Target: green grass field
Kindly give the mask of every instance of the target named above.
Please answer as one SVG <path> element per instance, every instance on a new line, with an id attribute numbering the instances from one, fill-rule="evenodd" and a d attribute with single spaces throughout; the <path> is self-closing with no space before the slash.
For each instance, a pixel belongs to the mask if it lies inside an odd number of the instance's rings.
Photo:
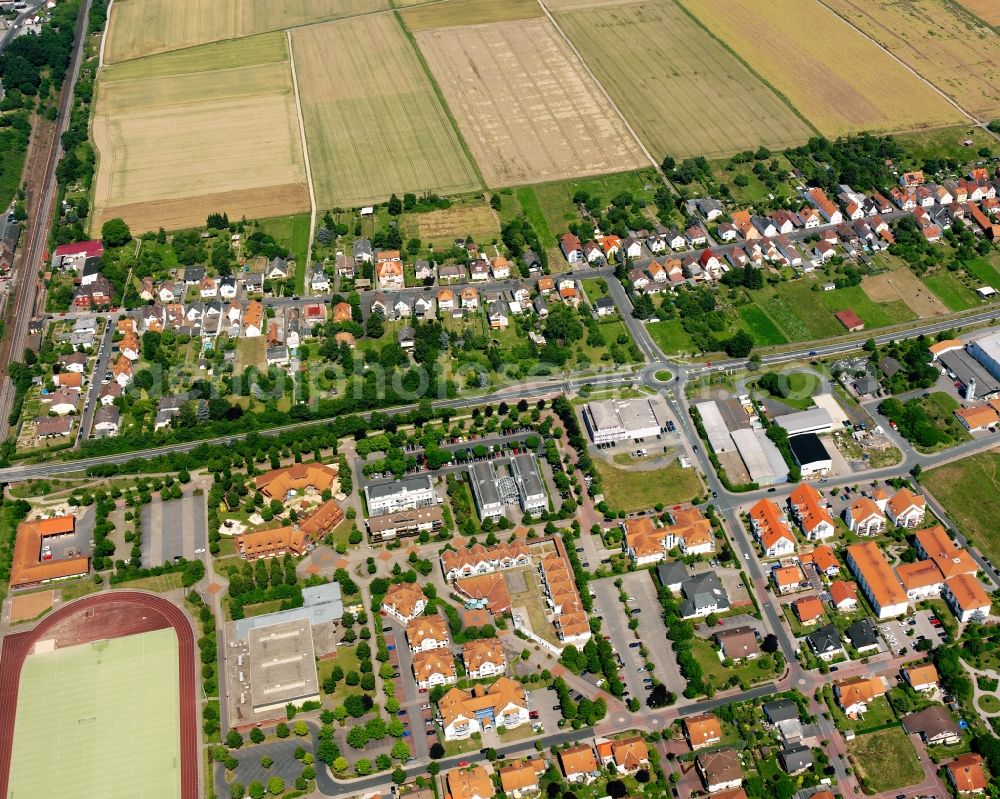
<path id="1" fill-rule="evenodd" d="M 864 780 L 873 792 L 881 792 L 901 788 L 919 782 L 923 773 L 912 744 L 900 726 L 859 736 L 847 745 L 860 777 Z"/>
<path id="2" fill-rule="evenodd" d="M 702 485 L 695 469 L 685 469 L 675 462 L 663 468 L 649 471 L 638 471 L 634 469 L 620 469 L 596 457 L 594 462 L 601 476 L 604 496 L 609 505 L 618 510 L 635 511 L 653 507 L 658 503 L 671 504 L 690 500 L 701 492 Z"/>
<path id="3" fill-rule="evenodd" d="M 985 285 L 1000 289 L 1000 273 L 986 258 L 978 257 L 965 264 L 965 268 L 969 272 Z"/>
<path id="4" fill-rule="evenodd" d="M 295 291 L 300 293 L 304 292 L 305 277 L 309 232 L 310 216 L 306 214 L 295 215 L 260 220 L 261 230 L 271 235 L 283 246 L 287 247 L 296 263 Z"/>
<path id="5" fill-rule="evenodd" d="M 167 629 L 28 656 L 23 667 L 17 707 L 8 795 L 24 799 L 77 796 L 110 799 L 162 799 L 179 796 L 180 760 L 180 738 L 178 648 L 175 631 Z"/>
<path id="6" fill-rule="evenodd" d="M 567 231 L 568 223 L 579 219 L 581 215 L 571 199 L 579 189 L 600 198 L 603 205 L 607 205 L 613 197 L 622 192 L 629 192 L 635 197 L 642 197 L 651 205 L 655 189 L 661 184 L 658 176 L 651 170 L 638 170 L 607 175 L 539 184 L 532 187 L 541 213 L 548 225 L 549 230 L 557 236 Z M 525 212 L 530 222 L 535 225 L 534 217 L 526 207 Z M 517 193 L 523 205 L 520 188 Z M 543 231 L 536 230 L 540 237 Z"/>
<path id="7" fill-rule="evenodd" d="M 515 196 L 526 218 L 538 236 L 542 247 L 550 247 L 555 245 L 556 240 L 541 206 L 537 194 L 531 186 L 523 186 L 515 189 Z"/>
<path id="8" fill-rule="evenodd" d="M 738 314 L 751 334 L 757 346 L 768 346 L 787 343 L 788 340 L 772 319 L 758 305 L 747 305 L 739 308 Z"/>
<path id="9" fill-rule="evenodd" d="M 650 335 L 663 352 L 667 354 L 676 354 L 682 352 L 691 352 L 695 349 L 692 340 L 683 327 L 679 318 L 674 320 L 654 322 L 647 325 L 646 328 Z"/>
<path id="10" fill-rule="evenodd" d="M 994 501 L 1000 488 L 1000 453 L 988 452 L 975 455 L 923 472 L 919 481 L 928 488 L 941 503 L 961 531 L 992 560 L 1000 559 L 1000 536 L 996 532 L 1000 527 L 1000 506 Z"/>
<path id="11" fill-rule="evenodd" d="M 923 281 L 940 300 L 952 311 L 962 311 L 980 305 L 980 299 L 974 292 L 962 283 L 959 273 L 940 269 L 933 274 L 922 277 Z"/>

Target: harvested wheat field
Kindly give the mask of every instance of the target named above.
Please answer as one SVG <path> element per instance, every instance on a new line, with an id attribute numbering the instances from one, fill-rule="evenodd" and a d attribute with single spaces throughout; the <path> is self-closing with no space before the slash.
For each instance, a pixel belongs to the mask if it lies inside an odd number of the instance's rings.
<path id="1" fill-rule="evenodd" d="M 862 281 L 861 288 L 872 301 L 879 303 L 901 301 L 920 318 L 950 313 L 948 307 L 935 295 L 906 267 L 877 275 L 865 277 Z"/>
<path id="2" fill-rule="evenodd" d="M 112 6 L 105 57 L 108 64 L 149 55 L 311 23 L 347 17 L 388 8 L 388 0 L 115 0 Z"/>
<path id="3" fill-rule="evenodd" d="M 640 149 L 602 93 L 547 18 L 535 19 L 423 31 L 417 34 L 418 43 L 489 186 L 505 186 L 635 169 L 648 164 Z"/>
<path id="4" fill-rule="evenodd" d="M 1000 34 L 973 15 L 949 0 L 837 0 L 826 0 L 829 6 L 893 53 L 974 115 L 989 121 L 1000 112 Z M 992 0 L 994 8 L 1000 8 L 1000 0 Z"/>
<path id="5" fill-rule="evenodd" d="M 668 154 L 678 157 L 701 155 L 719 157 L 762 145 L 777 149 L 804 142 L 813 132 L 782 100 L 670 0 L 604 4 L 575 0 L 556 2 L 556 19 L 657 161 Z"/>
<path id="6" fill-rule="evenodd" d="M 1000 26 L 1000 4 L 995 0 L 959 0 L 960 4 L 984 21 L 991 25 Z"/>
<path id="7" fill-rule="evenodd" d="M 426 242 L 451 243 L 457 238 L 472 234 L 476 241 L 487 241 L 500 236 L 500 223 L 496 212 L 485 203 L 453 205 L 449 208 L 416 214 L 408 215 L 404 227 L 404 232 L 413 229 L 412 235 Z"/>
<path id="8" fill-rule="evenodd" d="M 433 2 L 421 8 L 412 8 L 402 11 L 402 16 L 407 28 L 414 32 L 435 28 L 498 22 L 541 17 L 544 13 L 536 0 L 467 0 L 444 0 L 440 2 Z"/>
<path id="9" fill-rule="evenodd" d="M 739 15 L 728 0 L 684 0 L 684 4 L 716 35 L 720 37 L 826 135 L 846 134 L 863 130 L 886 132 L 952 124 L 963 121 L 961 114 L 937 93 L 816 0 L 742 0 Z"/>
<path id="10" fill-rule="evenodd" d="M 105 68 L 99 76 L 93 134 L 99 157 L 94 197 L 96 228 L 107 218 L 122 216 L 137 233 L 158 227 L 177 228 L 202 223 L 208 212 L 225 211 L 234 217 L 283 215 L 307 210 L 309 202 L 288 59 L 272 61 L 275 49 L 283 44 L 285 35 L 278 33 L 263 38 L 274 40 L 254 47 L 268 56 L 263 63 L 192 73 L 189 60 L 172 59 L 172 55 L 146 58 L 139 78 L 134 64 Z M 219 60 L 213 49 L 234 50 L 240 43 L 230 42 L 201 47 L 206 65 Z"/>
<path id="11" fill-rule="evenodd" d="M 457 194 L 481 188 L 479 179 L 410 42 L 393 15 L 374 15 L 293 30 L 292 39 L 317 203 L 320 207 L 355 206 L 385 200 L 391 193 L 434 191 Z"/>

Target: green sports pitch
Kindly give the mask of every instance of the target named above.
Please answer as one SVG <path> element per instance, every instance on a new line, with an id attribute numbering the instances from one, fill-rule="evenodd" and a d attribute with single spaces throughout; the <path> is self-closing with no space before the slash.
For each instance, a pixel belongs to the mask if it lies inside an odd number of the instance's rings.
<path id="1" fill-rule="evenodd" d="M 180 736 L 178 644 L 173 628 L 166 629 L 33 654 L 26 657 L 21 674 L 14 731 L 8 797 L 19 799 L 48 799 L 52 797 L 101 797 L 105 799 L 176 799 L 180 794 Z"/>

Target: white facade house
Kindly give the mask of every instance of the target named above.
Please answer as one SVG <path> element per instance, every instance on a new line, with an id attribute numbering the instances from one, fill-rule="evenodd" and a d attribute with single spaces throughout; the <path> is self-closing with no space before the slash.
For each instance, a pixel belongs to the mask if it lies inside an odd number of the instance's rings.
<path id="1" fill-rule="evenodd" d="M 418 475 L 390 482 L 365 486 L 365 496 L 369 516 L 378 516 L 398 511 L 431 506 L 438 502 L 433 486 L 433 479 L 428 475 Z"/>

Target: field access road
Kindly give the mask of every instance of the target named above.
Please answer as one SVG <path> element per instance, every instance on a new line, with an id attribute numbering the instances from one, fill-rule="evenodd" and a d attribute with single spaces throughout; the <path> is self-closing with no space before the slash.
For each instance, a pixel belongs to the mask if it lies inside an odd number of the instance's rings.
<path id="1" fill-rule="evenodd" d="M 19 250 L 20 259 L 12 277 L 10 289 L 15 294 L 12 308 L 8 308 L 10 322 L 7 326 L 7 333 L 0 347 L 0 366 L 3 370 L 5 387 L 10 381 L 6 373 L 7 365 L 23 353 L 29 323 L 36 313 L 36 309 L 44 309 L 45 290 L 39 276 L 47 248 L 48 236 L 57 184 L 55 170 L 62 152 L 61 137 L 68 127 L 72 108 L 75 84 L 79 76 L 86 36 L 91 0 L 84 0 L 79 12 L 70 64 L 61 92 L 54 130 L 45 162 L 45 168 L 33 186 L 29 181 L 28 191 L 30 214 L 27 226 L 26 245 Z M 7 436 L 7 421 L 14 395 L 13 391 L 5 390 L 0 393 L 0 434 Z M 37 135 L 37 125 L 32 135 Z"/>

